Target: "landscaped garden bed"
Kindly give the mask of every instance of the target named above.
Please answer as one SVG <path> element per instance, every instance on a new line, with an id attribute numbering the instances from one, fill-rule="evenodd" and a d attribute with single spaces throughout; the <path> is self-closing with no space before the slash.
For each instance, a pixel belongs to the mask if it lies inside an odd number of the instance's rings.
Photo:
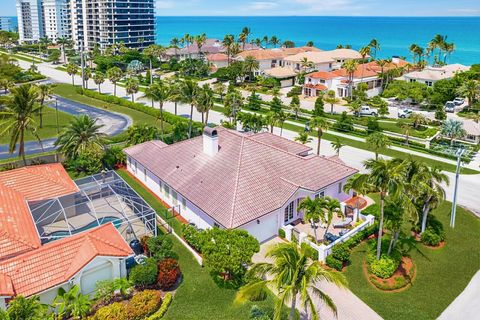
<path id="1" fill-rule="evenodd" d="M 369 271 L 367 262 L 365 262 L 363 268 L 365 276 L 369 281 L 373 285 L 377 288 L 384 291 L 396 291 L 403 290 L 407 288 L 407 286 L 411 285 L 415 277 L 415 266 L 411 258 L 407 257 L 402 257 L 401 261 L 396 269 L 390 277 L 384 278 L 378 276 Z"/>

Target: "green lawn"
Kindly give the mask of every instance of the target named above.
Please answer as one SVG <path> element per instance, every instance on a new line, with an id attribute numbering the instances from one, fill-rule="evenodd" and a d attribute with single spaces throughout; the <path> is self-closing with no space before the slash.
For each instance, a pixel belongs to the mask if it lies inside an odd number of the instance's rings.
<path id="1" fill-rule="evenodd" d="M 105 102 L 92 98 L 77 93 L 76 88 L 78 88 L 68 84 L 57 84 L 54 89 L 54 93 L 65 98 L 98 108 L 104 109 L 123 114 L 130 116 L 135 124 L 159 125 L 159 124 L 155 117 L 136 110 L 135 110 L 122 106 Z M 164 123 L 165 131 L 169 132 L 171 125 L 165 122 Z"/>
<path id="2" fill-rule="evenodd" d="M 472 277 L 480 267 L 480 256 L 479 252 L 480 242 L 480 220 L 471 213 L 459 207 L 457 211 L 457 216 L 455 230 L 449 227 L 451 202 L 445 202 L 433 212 L 437 219 L 442 222 L 446 233 L 446 246 L 440 249 L 435 250 L 427 248 L 419 243 L 409 252 L 417 268 L 417 274 L 412 286 L 405 291 L 394 293 L 381 291 L 373 287 L 366 279 L 363 273 L 362 266 L 365 256 L 366 243 L 364 243 L 353 250 L 351 257 L 351 265 L 347 267 L 346 274 L 351 290 L 381 316 L 386 320 L 393 319 L 397 320 L 406 319 L 436 319 L 441 313 L 465 288 Z"/>
<path id="3" fill-rule="evenodd" d="M 55 109 L 45 106 L 44 109 L 43 124 L 43 128 L 38 128 L 37 132 L 41 139 L 52 138 L 57 136 L 56 118 L 56 114 Z M 72 115 L 59 111 L 58 113 L 59 121 L 58 119 L 60 131 L 67 126 L 70 121 L 73 117 Z M 4 144 L 9 143 L 9 134 L 5 134 L 0 136 L 0 144 Z M 36 140 L 35 136 L 30 133 L 31 132 L 26 132 L 25 141 L 29 141 Z M 38 115 L 35 119 L 38 126 L 40 122 Z"/>
<path id="4" fill-rule="evenodd" d="M 164 318 L 166 319 L 179 320 L 213 319 L 234 320 L 248 319 L 250 310 L 253 304 L 266 309 L 273 309 L 274 299 L 273 295 L 269 296 L 266 300 L 253 303 L 249 302 L 244 304 L 238 305 L 233 303 L 236 292 L 234 289 L 227 289 L 217 286 L 206 268 L 201 267 L 186 248 L 173 236 L 173 235 L 170 236 L 174 243 L 174 250 L 179 256 L 179 261 L 183 276 L 183 280 L 175 295 L 173 302 Z M 163 205 L 137 181 L 134 179 L 123 170 L 118 170 L 117 173 L 161 216 L 179 233 L 181 226 L 180 222 L 168 215 Z"/>

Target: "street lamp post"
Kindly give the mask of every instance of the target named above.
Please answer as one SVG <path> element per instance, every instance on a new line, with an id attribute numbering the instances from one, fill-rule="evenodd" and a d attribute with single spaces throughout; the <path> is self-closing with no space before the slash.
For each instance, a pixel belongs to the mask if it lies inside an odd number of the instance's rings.
<path id="1" fill-rule="evenodd" d="M 453 198 L 452 209 L 451 214 L 450 225 L 453 229 L 455 226 L 455 220 L 456 214 L 457 200 L 458 184 L 461 166 L 461 158 L 465 151 L 465 149 L 462 145 L 461 147 L 457 149 L 456 153 L 457 159 L 457 163 L 455 179 L 454 193 Z"/>

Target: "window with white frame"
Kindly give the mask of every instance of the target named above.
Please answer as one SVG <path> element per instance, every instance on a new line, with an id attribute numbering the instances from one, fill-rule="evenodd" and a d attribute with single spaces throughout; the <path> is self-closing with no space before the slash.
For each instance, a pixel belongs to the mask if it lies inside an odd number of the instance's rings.
<path id="1" fill-rule="evenodd" d="M 325 196 L 325 192 L 323 191 L 320 192 L 316 194 L 315 195 L 315 199 L 322 198 L 326 197 Z"/>
<path id="2" fill-rule="evenodd" d="M 286 222 L 292 220 L 294 215 L 294 201 L 292 201 L 285 207 L 284 214 L 284 222 Z"/>
<path id="3" fill-rule="evenodd" d="M 170 188 L 165 182 L 164 185 L 164 193 L 167 198 L 169 198 L 170 192 Z"/>
<path id="4" fill-rule="evenodd" d="M 183 210 L 186 210 L 186 199 L 184 198 L 182 198 L 182 206 Z"/>
<path id="5" fill-rule="evenodd" d="M 171 191 L 173 201 L 173 205 L 177 205 L 178 203 L 178 195 L 176 191 L 172 189 L 172 193 Z"/>

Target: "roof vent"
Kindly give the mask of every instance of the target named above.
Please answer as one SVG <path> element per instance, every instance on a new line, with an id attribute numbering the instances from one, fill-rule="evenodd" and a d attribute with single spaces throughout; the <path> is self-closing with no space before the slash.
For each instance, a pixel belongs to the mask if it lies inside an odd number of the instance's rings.
<path id="1" fill-rule="evenodd" d="M 210 156 L 213 156 L 218 153 L 219 148 L 218 143 L 218 132 L 216 128 L 205 127 L 203 135 L 203 152 Z"/>

